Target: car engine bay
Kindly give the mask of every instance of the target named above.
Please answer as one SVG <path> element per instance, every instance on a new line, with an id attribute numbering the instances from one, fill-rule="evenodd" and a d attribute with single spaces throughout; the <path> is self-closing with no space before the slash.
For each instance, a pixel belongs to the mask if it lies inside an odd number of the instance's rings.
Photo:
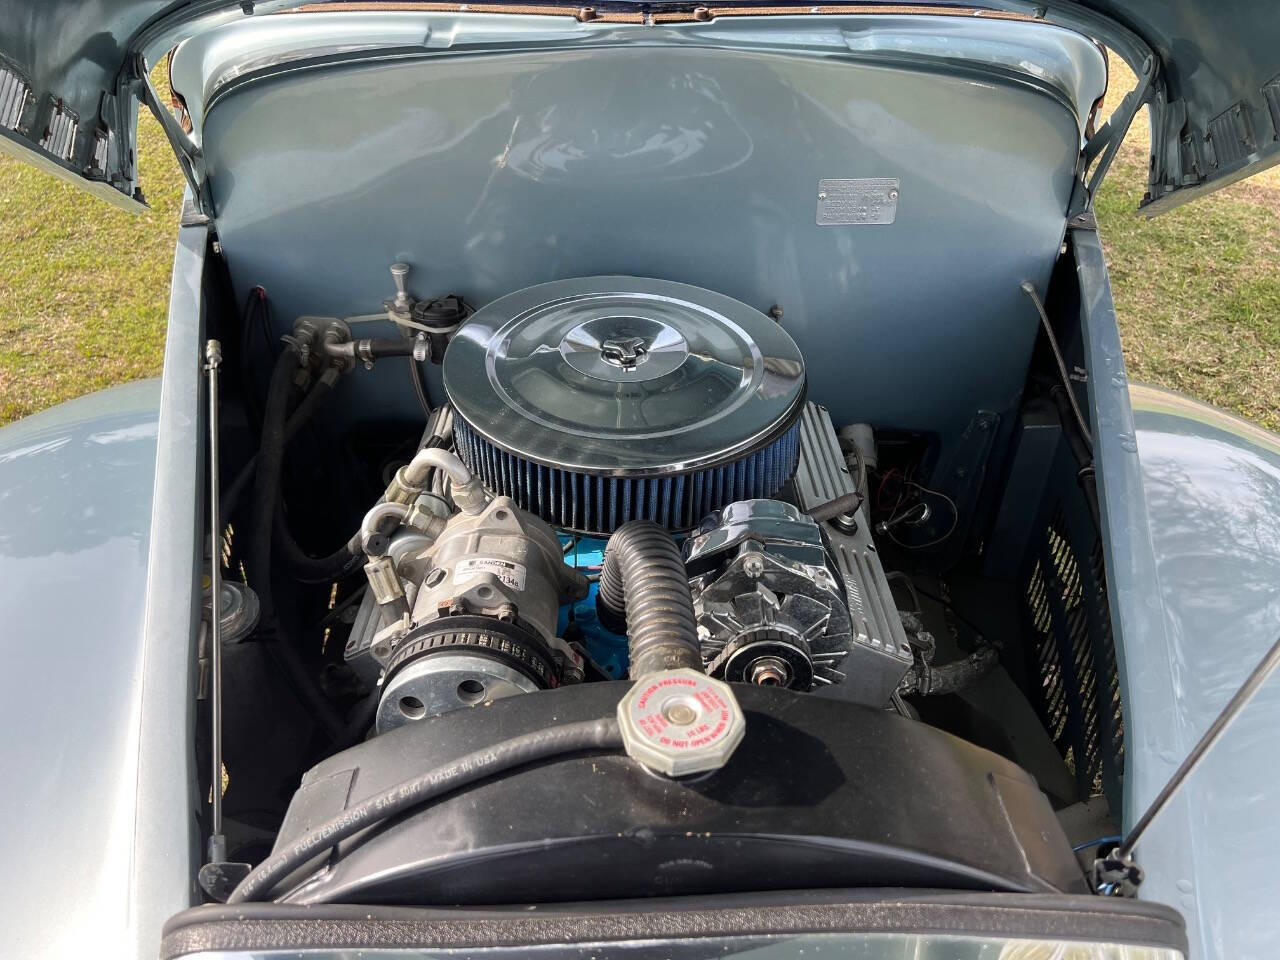
<path id="1" fill-rule="evenodd" d="M 200 879 L 213 899 L 383 903 L 549 902 L 827 886 L 916 886 L 987 890 L 1082 892 L 1089 889 L 1068 837 L 1107 819 L 1101 780 L 1079 785 L 1001 663 L 1009 647 L 959 610 L 935 558 L 962 523 L 954 497 L 925 484 L 929 437 L 834 420 L 809 394 L 803 354 L 777 317 L 692 285 L 619 275 L 558 280 L 520 290 L 474 310 L 458 296 L 419 302 L 408 291 L 409 265 L 396 263 L 385 315 L 401 336 L 359 339 L 344 319 L 303 316 L 283 339 L 261 405 L 261 442 L 219 494 L 228 527 L 219 597 L 226 836 Z M 407 362 L 426 426 L 347 444 L 353 476 L 333 472 L 333 454 L 311 444 L 312 466 L 291 471 L 342 377 L 380 378 Z M 332 490 L 353 487 L 364 473 L 366 506 L 339 549 L 315 552 L 316 530 L 295 537 L 296 516 L 336 516 Z M 259 287 L 245 305 L 243 343 L 257 336 L 271 306 Z M 518 740 L 542 762 L 493 760 Z M 433 405 L 423 367 L 439 366 L 444 401 Z M 319 649 L 299 648 L 297 633 L 320 637 Z M 437 778 L 476 786 L 436 789 Z"/>
<path id="2" fill-rule="evenodd" d="M 924 27 L 957 42 L 920 48 L 906 14 L 733 16 L 638 25 L 523 13 L 406 10 L 381 18 L 336 10 L 250 18 L 180 42 L 170 62 L 171 84 L 204 166 L 200 308 L 212 437 L 195 760 L 209 804 L 200 885 L 208 899 L 238 904 L 514 905 L 829 888 L 1089 893 L 1096 840 L 1116 834 L 1124 766 L 1124 726 L 1088 423 L 1081 299 L 1068 221 L 1083 143 L 1106 85 L 1106 58 L 1089 37 L 1057 26 L 992 18 L 931 18 Z M 265 44 L 288 55 L 245 60 Z"/>

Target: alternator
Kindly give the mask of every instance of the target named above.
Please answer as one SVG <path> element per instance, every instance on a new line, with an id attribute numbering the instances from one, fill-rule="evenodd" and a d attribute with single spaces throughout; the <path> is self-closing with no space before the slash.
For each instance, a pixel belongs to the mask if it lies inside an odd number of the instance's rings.
<path id="1" fill-rule="evenodd" d="M 686 544 L 686 561 L 690 574 L 700 639 L 708 673 L 732 681 L 805 689 L 837 683 L 843 677 L 837 668 L 850 649 L 850 621 L 841 581 L 832 567 L 818 525 L 792 505 L 778 500 L 750 500 L 733 503 L 711 517 Z"/>

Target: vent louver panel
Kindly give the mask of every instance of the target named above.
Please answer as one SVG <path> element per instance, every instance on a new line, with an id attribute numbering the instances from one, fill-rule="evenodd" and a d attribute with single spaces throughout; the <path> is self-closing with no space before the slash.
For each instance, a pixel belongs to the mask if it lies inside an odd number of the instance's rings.
<path id="1" fill-rule="evenodd" d="M 69 160 L 73 154 L 75 139 L 78 128 L 78 119 L 71 113 L 62 108 L 60 103 L 55 105 L 43 137 L 40 141 L 40 147 L 63 160 Z"/>
<path id="2" fill-rule="evenodd" d="M 1054 512 L 1034 553 L 1034 561 L 1023 592 L 1027 615 L 1035 636 L 1034 663 L 1039 676 L 1038 711 L 1059 750 L 1072 766 L 1083 796 L 1103 794 L 1118 800 L 1123 767 L 1123 711 L 1107 595 L 1105 568 L 1101 545 L 1092 529 L 1060 506 Z"/>
<path id="3" fill-rule="evenodd" d="M 28 101 L 30 87 L 18 74 L 6 67 L 0 65 L 0 127 L 14 129 L 18 126 Z"/>

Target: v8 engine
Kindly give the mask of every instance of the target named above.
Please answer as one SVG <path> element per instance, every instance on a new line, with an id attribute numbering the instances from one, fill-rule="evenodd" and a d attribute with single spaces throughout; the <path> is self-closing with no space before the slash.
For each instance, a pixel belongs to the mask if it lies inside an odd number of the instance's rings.
<path id="1" fill-rule="evenodd" d="M 731 298 L 685 285 L 626 276 L 545 283 L 499 299 L 477 313 L 455 333 L 444 359 L 444 381 L 452 410 L 436 417 L 425 448 L 401 471 L 362 529 L 371 591 L 348 646 L 348 660 L 381 685 L 377 730 L 507 696 L 591 680 L 635 676 L 649 664 L 692 667 L 729 682 L 793 688 L 884 708 L 912 664 L 912 654 L 872 541 L 858 486 L 826 410 L 805 400 L 804 364 L 795 344 L 773 319 Z M 446 495 L 459 509 L 449 516 Z"/>

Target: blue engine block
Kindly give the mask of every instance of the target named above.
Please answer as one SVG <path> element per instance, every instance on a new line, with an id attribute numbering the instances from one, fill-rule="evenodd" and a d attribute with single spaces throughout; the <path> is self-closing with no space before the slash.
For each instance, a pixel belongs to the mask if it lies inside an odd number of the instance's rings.
<path id="1" fill-rule="evenodd" d="M 557 628 L 559 636 L 567 636 L 571 623 L 577 628 L 586 651 L 593 661 L 613 680 L 627 677 L 629 663 L 627 638 L 605 628 L 599 621 L 596 610 L 598 583 L 592 582 L 588 595 L 583 600 L 561 606 Z M 580 537 L 562 533 L 560 539 L 566 550 L 565 560 L 581 572 L 597 577 L 603 565 L 604 553 L 607 541 L 603 539 Z"/>

